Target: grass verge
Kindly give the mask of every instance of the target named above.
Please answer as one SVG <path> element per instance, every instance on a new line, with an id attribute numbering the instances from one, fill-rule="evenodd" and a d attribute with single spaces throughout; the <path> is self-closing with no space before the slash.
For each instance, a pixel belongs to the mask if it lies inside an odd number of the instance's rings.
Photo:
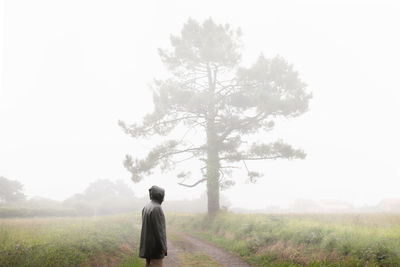
<path id="1" fill-rule="evenodd" d="M 243 214 L 222 213 L 212 218 L 202 215 L 167 214 L 167 222 L 170 227 L 189 232 L 231 251 L 240 256 L 248 262 L 257 266 L 392 266 L 400 266 L 400 228 L 398 223 L 400 219 L 400 215 L 285 215 Z"/>

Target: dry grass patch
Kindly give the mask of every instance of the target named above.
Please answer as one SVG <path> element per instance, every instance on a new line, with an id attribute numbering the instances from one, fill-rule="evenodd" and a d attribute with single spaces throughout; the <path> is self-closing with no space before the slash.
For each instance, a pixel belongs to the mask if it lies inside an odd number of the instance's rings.
<path id="1" fill-rule="evenodd" d="M 228 239 L 229 240 L 233 240 L 235 238 L 235 234 L 233 232 L 227 231 L 224 233 L 224 238 Z"/>

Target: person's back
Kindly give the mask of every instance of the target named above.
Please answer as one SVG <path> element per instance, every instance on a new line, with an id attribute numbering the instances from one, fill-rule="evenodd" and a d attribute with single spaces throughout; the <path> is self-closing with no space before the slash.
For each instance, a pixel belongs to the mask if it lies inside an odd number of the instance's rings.
<path id="1" fill-rule="evenodd" d="M 142 213 L 142 225 L 140 243 L 140 249 L 139 256 L 142 258 L 146 258 L 146 266 L 162 266 L 162 260 L 167 254 L 166 229 L 165 219 L 161 205 L 163 201 L 165 192 L 162 188 L 156 186 L 152 186 L 149 190 L 150 197 L 151 201 L 143 208 Z"/>

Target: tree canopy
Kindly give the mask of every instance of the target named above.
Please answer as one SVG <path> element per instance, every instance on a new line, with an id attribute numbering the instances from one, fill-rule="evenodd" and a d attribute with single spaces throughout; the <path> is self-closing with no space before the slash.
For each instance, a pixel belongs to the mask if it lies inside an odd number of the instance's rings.
<path id="1" fill-rule="evenodd" d="M 182 181 L 178 184 L 191 187 L 207 181 L 208 209 L 211 214 L 219 209 L 219 191 L 234 184 L 232 177 L 232 170 L 243 167 L 247 170 L 249 181 L 254 182 L 263 174 L 247 168 L 246 161 L 274 159 L 303 159 L 306 155 L 303 150 L 294 148 L 281 140 L 265 144 L 263 140 L 251 142 L 256 134 L 262 131 L 267 132 L 273 130 L 277 117 L 295 118 L 307 111 L 311 94 L 306 91 L 306 84 L 300 79 L 297 71 L 280 56 L 268 59 L 261 54 L 252 66 L 241 66 L 241 29 L 232 29 L 229 24 L 217 24 L 210 18 L 201 23 L 191 19 L 185 23 L 179 35 L 172 35 L 170 39 L 171 48 L 158 50 L 162 61 L 171 75 L 166 79 L 153 81 L 153 95 L 154 111 L 145 116 L 141 123 L 126 124 L 120 120 L 119 124 L 126 133 L 135 138 L 158 136 L 165 137 L 164 142 L 155 146 L 144 158 L 137 158 L 127 155 L 123 165 L 131 172 L 133 181 L 138 182 L 151 173 L 158 166 L 163 170 L 175 169 L 177 164 L 187 160 L 196 159 L 202 162 L 201 177 L 190 184 L 184 183 L 190 178 L 191 172 L 180 172 L 176 175 Z M 204 140 L 197 142 L 186 133 L 192 131 L 204 134 Z M 178 136 L 175 130 L 184 128 L 185 134 Z"/>

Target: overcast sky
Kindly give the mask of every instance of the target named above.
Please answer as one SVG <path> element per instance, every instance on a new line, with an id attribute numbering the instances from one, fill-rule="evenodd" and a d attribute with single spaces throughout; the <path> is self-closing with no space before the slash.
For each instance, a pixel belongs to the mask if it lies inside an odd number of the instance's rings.
<path id="1" fill-rule="evenodd" d="M 217 22 L 241 28 L 243 33 L 243 65 L 251 64 L 262 51 L 267 58 L 279 54 L 292 64 L 313 94 L 309 112 L 293 120 L 283 120 L 267 138 L 281 138 L 297 147 L 303 148 L 309 154 L 305 160 L 254 163 L 266 174 L 257 184 L 245 184 L 242 171 L 237 174 L 237 185 L 223 192 L 234 206 L 262 208 L 268 205 L 287 206 L 297 198 L 324 199 L 339 199 L 358 205 L 374 205 L 384 198 L 400 197 L 400 129 L 399 125 L 400 105 L 400 3 L 385 1 L 108 1 L 41 1 L 1 0 L 1 26 L 0 153 L 0 176 L 18 180 L 24 184 L 27 196 L 38 195 L 61 200 L 83 189 L 95 179 L 122 179 L 130 183 L 137 196 L 147 195 L 147 189 L 154 183 L 166 188 L 166 200 L 198 197 L 205 189 L 205 184 L 192 189 L 177 186 L 173 173 L 157 174 L 138 184 L 131 183 L 129 173 L 123 168 L 122 161 L 125 154 L 142 155 L 151 148 L 151 143 L 133 139 L 122 132 L 117 123 L 119 119 L 129 122 L 139 122 L 141 117 L 152 110 L 152 100 L 148 85 L 153 79 L 167 74 L 158 57 L 157 48 L 168 48 L 170 34 L 178 34 L 188 17 L 201 21 L 211 17 Z"/>

